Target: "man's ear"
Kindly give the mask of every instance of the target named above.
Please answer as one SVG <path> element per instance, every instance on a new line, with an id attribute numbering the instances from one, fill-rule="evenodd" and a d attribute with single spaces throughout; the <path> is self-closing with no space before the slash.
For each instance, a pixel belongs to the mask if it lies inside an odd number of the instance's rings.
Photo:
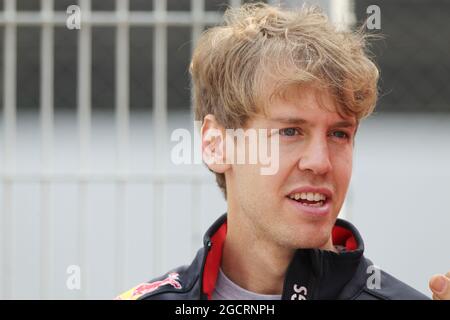
<path id="1" fill-rule="evenodd" d="M 209 114 L 204 117 L 203 123 L 201 128 L 202 148 L 202 158 L 204 162 L 205 162 L 209 169 L 217 173 L 223 173 L 228 170 L 231 166 L 227 160 L 226 156 L 225 143 L 225 128 L 219 124 L 216 120 L 214 115 Z"/>

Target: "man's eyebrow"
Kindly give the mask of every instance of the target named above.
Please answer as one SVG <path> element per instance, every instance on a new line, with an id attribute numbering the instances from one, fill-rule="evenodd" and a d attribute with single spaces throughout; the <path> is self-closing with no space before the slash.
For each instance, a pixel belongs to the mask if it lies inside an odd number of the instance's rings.
<path id="1" fill-rule="evenodd" d="M 347 127 L 345 128 L 351 127 L 355 127 L 357 126 L 356 122 L 347 120 L 345 120 L 337 122 L 332 125 L 334 127 Z"/>
<path id="2" fill-rule="evenodd" d="M 296 117 L 277 117 L 273 118 L 269 118 L 269 120 L 277 122 L 279 122 L 291 124 L 306 124 L 309 122 L 305 119 Z M 332 124 L 331 126 L 334 127 L 339 127 L 343 128 L 354 127 L 358 125 L 355 121 L 347 120 L 343 120 Z"/>

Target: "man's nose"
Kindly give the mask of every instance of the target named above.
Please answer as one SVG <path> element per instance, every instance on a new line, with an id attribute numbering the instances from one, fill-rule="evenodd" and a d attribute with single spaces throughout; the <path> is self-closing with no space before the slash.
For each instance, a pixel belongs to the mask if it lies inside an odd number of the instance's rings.
<path id="1" fill-rule="evenodd" d="M 322 138 L 316 138 L 309 140 L 302 152 L 298 165 L 299 169 L 303 171 L 306 170 L 312 171 L 315 175 L 323 175 L 331 171 L 332 167 L 330 157 L 329 148 L 326 139 Z"/>

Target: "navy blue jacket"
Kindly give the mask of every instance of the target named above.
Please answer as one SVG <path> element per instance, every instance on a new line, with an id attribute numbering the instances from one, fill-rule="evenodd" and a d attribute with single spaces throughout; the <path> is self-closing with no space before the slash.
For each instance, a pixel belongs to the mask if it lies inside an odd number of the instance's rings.
<path id="1" fill-rule="evenodd" d="M 362 238 L 356 228 L 350 223 L 338 218 L 332 231 L 333 244 L 346 248 L 339 253 L 317 249 L 298 249 L 295 254 L 287 270 L 281 299 L 296 300 L 325 299 L 389 300 L 398 299 L 429 299 L 426 296 L 382 270 L 375 268 L 371 261 L 364 257 L 364 246 Z M 141 284 L 120 295 L 117 299 L 157 299 L 168 300 L 185 299 L 201 300 L 211 299 L 220 266 L 223 245 L 226 234 L 226 213 L 209 228 L 204 237 L 204 247 L 198 251 L 191 265 L 177 268 L 158 278 L 146 283 Z"/>

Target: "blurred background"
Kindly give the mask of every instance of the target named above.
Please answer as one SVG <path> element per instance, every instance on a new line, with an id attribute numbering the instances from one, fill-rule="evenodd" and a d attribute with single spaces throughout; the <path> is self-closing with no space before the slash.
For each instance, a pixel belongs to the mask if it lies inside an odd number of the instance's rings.
<path id="1" fill-rule="evenodd" d="M 221 22 L 223 13 L 228 5 L 238 6 L 246 0 L 2 0 L 0 4 L 0 151 L 0 299 L 108 299 L 141 282 L 149 280 L 177 266 L 190 263 L 208 226 L 226 210 L 226 204 L 211 173 L 201 164 L 175 165 L 169 157 L 176 142 L 170 140 L 174 128 L 185 128 L 194 134 L 188 66 L 191 52 L 197 38 L 204 29 Z M 381 94 L 376 113 L 360 126 L 356 143 L 353 177 L 347 201 L 341 215 L 359 228 L 365 240 L 366 254 L 377 265 L 429 296 L 428 279 L 433 274 L 450 270 L 450 206 L 446 203 L 450 190 L 450 3 L 445 0 L 399 0 L 379 1 L 324 0 L 308 2 L 320 4 L 332 20 L 351 27 L 367 19 L 369 5 L 379 5 L 382 29 L 370 32 L 384 34 L 384 39 L 373 43 L 372 52 L 381 70 Z M 72 12 L 65 12 L 71 4 L 81 7 L 81 29 L 69 29 L 65 24 Z M 304 1 L 280 1 L 289 6 L 300 6 Z"/>

